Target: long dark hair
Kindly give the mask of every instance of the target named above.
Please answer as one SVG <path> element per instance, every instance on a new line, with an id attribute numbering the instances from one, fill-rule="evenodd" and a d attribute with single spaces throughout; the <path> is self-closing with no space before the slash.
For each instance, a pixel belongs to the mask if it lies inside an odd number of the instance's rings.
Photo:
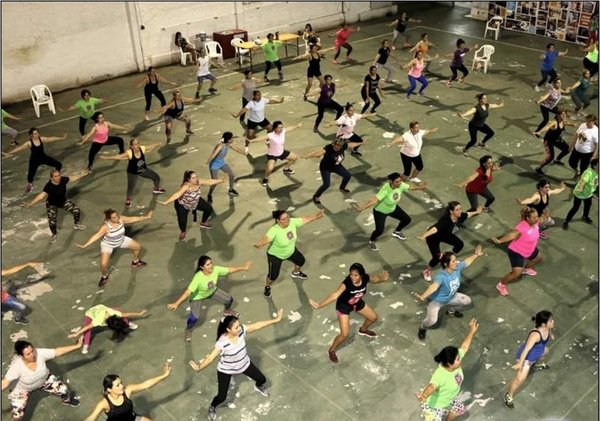
<path id="1" fill-rule="evenodd" d="M 434 361 L 440 364 L 445 367 L 449 367 L 451 365 L 455 362 L 457 356 L 459 355 L 458 348 L 454 346 L 447 346 L 440 351 L 434 358 Z"/>
<path id="2" fill-rule="evenodd" d="M 205 265 L 208 261 L 212 260 L 209 256 L 205 255 L 201 255 L 203 256 L 200 256 L 197 262 L 196 271 L 196 273 L 200 272 Z"/>
<path id="3" fill-rule="evenodd" d="M 129 324 L 122 316 L 112 315 L 106 319 L 106 323 L 109 329 L 113 330 L 113 340 L 119 341 L 130 332 Z"/>
<path id="4" fill-rule="evenodd" d="M 182 186 L 187 182 L 189 182 L 190 176 L 196 172 L 192 170 L 186 170 L 184 173 L 183 177 Z"/>
<path id="5" fill-rule="evenodd" d="M 286 211 L 284 210 L 276 210 L 272 212 L 272 216 L 276 221 L 280 221 L 279 220 L 284 213 L 285 215 Z"/>
<path id="6" fill-rule="evenodd" d="M 228 315 L 221 319 L 217 331 L 217 340 L 229 330 L 230 330 L 233 325 L 238 319 L 238 318 L 232 315 Z"/>
<path id="7" fill-rule="evenodd" d="M 486 173 L 486 162 L 493 157 L 490 155 L 483 155 L 479 160 L 479 165 L 481 170 L 483 174 L 482 179 L 485 181 L 487 181 L 488 177 Z"/>
<path id="8" fill-rule="evenodd" d="M 446 210 L 447 213 L 451 213 L 456 207 L 456 206 L 460 205 L 460 202 L 456 201 L 451 201 L 447 203 Z"/>
<path id="9" fill-rule="evenodd" d="M 355 262 L 351 265 L 349 269 L 349 273 L 345 279 L 345 281 L 350 279 L 350 272 L 354 271 L 358 272 L 359 276 L 360 276 L 362 281 L 368 281 L 369 277 L 363 265 L 360 263 Z"/>
<path id="10" fill-rule="evenodd" d="M 104 377 L 103 382 L 103 394 L 106 396 L 108 393 L 108 389 L 112 389 L 113 388 L 113 384 L 118 378 L 119 380 L 119 376 L 115 374 L 109 374 Z"/>
<path id="11" fill-rule="evenodd" d="M 94 113 L 92 117 L 92 119 L 96 124 L 98 121 L 98 119 L 100 115 L 105 115 L 101 112 L 98 111 Z"/>
<path id="12" fill-rule="evenodd" d="M 531 319 L 535 322 L 535 327 L 537 328 L 544 324 L 546 324 L 549 322 L 553 315 L 550 311 L 544 310 L 543 310 L 539 312 Z"/>

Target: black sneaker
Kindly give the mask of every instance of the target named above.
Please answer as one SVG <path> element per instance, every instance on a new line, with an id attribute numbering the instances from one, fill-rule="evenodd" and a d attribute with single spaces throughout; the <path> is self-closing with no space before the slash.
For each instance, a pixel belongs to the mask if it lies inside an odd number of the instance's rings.
<path id="1" fill-rule="evenodd" d="M 508 409 L 514 409 L 514 402 L 512 397 L 509 397 L 508 393 L 505 393 L 503 400 L 505 405 Z"/>
<path id="2" fill-rule="evenodd" d="M 62 402 L 65 406 L 66 405 L 73 407 L 78 407 L 80 404 L 78 397 L 71 395 L 70 395 L 67 400 L 63 400 Z"/>
<path id="3" fill-rule="evenodd" d="M 319 198 L 315 196 L 314 195 L 312 199 L 313 201 L 316 205 L 320 205 L 322 204 Z"/>
<path id="4" fill-rule="evenodd" d="M 363 156 L 362 153 L 361 153 L 357 150 L 352 150 L 351 153 L 351 155 L 357 157 L 361 157 Z"/>
<path id="5" fill-rule="evenodd" d="M 210 88 L 209 91 L 211 93 L 216 93 L 217 91 L 218 90 L 214 88 Z"/>
<path id="6" fill-rule="evenodd" d="M 291 273 L 291 277 L 295 279 L 301 279 L 303 280 L 308 279 L 308 275 L 307 275 L 301 271 L 295 272 L 295 271 Z"/>
<path id="7" fill-rule="evenodd" d="M 293 169 L 289 168 L 284 168 L 283 171 L 284 173 L 289 174 L 295 174 L 295 171 Z"/>
<path id="8" fill-rule="evenodd" d="M 447 310 L 446 313 L 449 317 L 461 318 L 464 316 L 463 313 L 462 313 L 458 311 L 453 311 Z"/>
<path id="9" fill-rule="evenodd" d="M 147 266 L 147 263 L 141 260 L 136 260 L 138 261 L 132 261 L 131 266 L 133 268 L 141 268 Z"/>
<path id="10" fill-rule="evenodd" d="M 562 227 L 563 230 L 568 230 L 569 223 L 568 221 L 564 221 Z"/>
<path id="11" fill-rule="evenodd" d="M 271 287 L 269 286 L 265 286 L 264 291 L 264 296 L 266 297 L 270 297 L 271 295 Z"/>
<path id="12" fill-rule="evenodd" d="M 234 189 L 230 189 L 229 188 L 228 193 L 230 196 L 235 197 L 239 196 L 239 193 Z"/>
<path id="13" fill-rule="evenodd" d="M 265 75 L 263 78 L 264 82 L 268 82 L 266 83 L 270 82 L 269 78 Z"/>
<path id="14" fill-rule="evenodd" d="M 268 179 L 264 178 L 261 182 L 262 186 L 267 187 L 268 185 Z"/>
<path id="15" fill-rule="evenodd" d="M 548 364 L 544 363 L 537 363 L 532 366 L 533 371 L 540 371 L 549 370 L 550 368 L 550 366 Z"/>
<path id="16" fill-rule="evenodd" d="M 200 99 L 200 94 L 198 90 L 195 95 L 195 99 Z"/>
<path id="17" fill-rule="evenodd" d="M 407 239 L 405 235 L 402 231 L 395 231 L 392 233 L 392 237 L 405 241 Z"/>
<path id="18" fill-rule="evenodd" d="M 418 338 L 422 341 L 424 341 L 426 338 L 426 333 L 427 333 L 426 329 L 423 329 L 419 328 L 418 333 Z"/>
<path id="19" fill-rule="evenodd" d="M 17 324 L 24 325 L 29 325 L 30 323 L 30 321 L 25 317 L 23 316 L 19 316 L 14 318 L 14 322 Z"/>
<path id="20" fill-rule="evenodd" d="M 209 406 L 208 413 L 208 420 L 212 420 L 211 421 L 218 419 L 217 418 L 216 408 L 212 406 Z"/>
<path id="21" fill-rule="evenodd" d="M 562 161 L 556 160 L 554 160 L 553 163 L 560 166 L 564 166 L 565 165 Z"/>
<path id="22" fill-rule="evenodd" d="M 255 391 L 256 391 L 260 394 L 265 397 L 269 397 L 270 395 L 270 394 L 266 386 L 264 384 L 260 386 L 254 386 Z"/>
<path id="23" fill-rule="evenodd" d="M 213 202 L 213 198 L 211 194 L 208 194 L 207 197 L 207 201 L 208 203 L 212 203 Z"/>
<path id="24" fill-rule="evenodd" d="M 545 174 L 542 169 L 541 167 L 537 167 L 536 169 L 535 167 L 535 172 L 541 175 L 545 175 Z"/>
<path id="25" fill-rule="evenodd" d="M 592 224 L 593 222 L 594 221 L 590 218 L 585 216 L 581 218 L 583 222 L 587 223 L 588 224 Z"/>
<path id="26" fill-rule="evenodd" d="M 98 287 L 103 287 L 109 280 L 109 276 L 102 276 L 98 284 Z"/>
<path id="27" fill-rule="evenodd" d="M 339 191 L 342 193 L 347 194 L 351 192 L 349 189 L 345 188 L 339 188 Z"/>

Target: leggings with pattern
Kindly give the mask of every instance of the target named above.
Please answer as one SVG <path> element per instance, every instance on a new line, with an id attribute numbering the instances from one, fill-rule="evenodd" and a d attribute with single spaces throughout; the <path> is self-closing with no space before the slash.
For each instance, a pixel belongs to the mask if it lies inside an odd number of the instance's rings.
<path id="1" fill-rule="evenodd" d="M 59 207 L 50 205 L 47 205 L 46 207 L 49 227 L 53 235 L 57 235 L 57 216 Z M 67 200 L 62 207 L 68 212 L 72 213 L 75 225 L 79 224 L 81 213 L 80 209 L 71 201 Z"/>

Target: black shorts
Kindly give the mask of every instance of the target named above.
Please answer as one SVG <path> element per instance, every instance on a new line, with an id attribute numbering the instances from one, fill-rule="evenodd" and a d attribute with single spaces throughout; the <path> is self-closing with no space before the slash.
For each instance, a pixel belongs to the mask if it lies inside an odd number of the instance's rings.
<path id="1" fill-rule="evenodd" d="M 319 69 L 312 69 L 308 68 L 307 71 L 307 76 L 308 78 L 315 77 L 319 77 L 323 75 Z"/>
<path id="2" fill-rule="evenodd" d="M 365 308 L 366 303 L 362 299 L 355 304 L 356 305 L 352 305 L 345 303 L 336 303 L 336 312 L 342 314 L 349 315 L 352 311 L 356 311 L 356 312 L 360 311 Z"/>
<path id="3" fill-rule="evenodd" d="M 247 124 L 247 128 L 250 130 L 254 130 L 260 126 L 260 127 L 264 128 L 270 125 L 271 124 L 268 119 L 264 118 L 261 122 L 256 122 L 248 120 Z"/>
<path id="4" fill-rule="evenodd" d="M 528 257 L 524 257 L 520 254 L 509 249 L 508 250 L 508 255 L 511 265 L 511 267 L 516 268 L 523 268 L 525 265 L 525 261 L 535 259 L 539 255 L 539 251 L 537 247 L 536 247 L 532 254 Z"/>
<path id="5" fill-rule="evenodd" d="M 286 150 L 284 150 L 284 151 L 281 155 L 277 156 L 269 155 L 267 153 L 267 160 L 276 160 L 274 161 L 281 160 L 285 160 L 290 155 L 290 151 Z"/>
<path id="6" fill-rule="evenodd" d="M 363 143 L 363 139 L 359 136 L 357 134 L 353 133 L 351 137 L 343 140 L 348 143 Z"/>

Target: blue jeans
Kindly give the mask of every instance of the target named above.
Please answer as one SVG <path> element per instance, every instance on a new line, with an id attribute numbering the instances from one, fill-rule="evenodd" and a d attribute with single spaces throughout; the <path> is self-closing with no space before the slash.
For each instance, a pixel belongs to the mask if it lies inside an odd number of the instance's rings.
<path id="1" fill-rule="evenodd" d="M 331 172 L 335 173 L 342 177 L 342 181 L 340 185 L 340 189 L 345 189 L 351 177 L 351 175 L 347 169 L 342 165 L 337 165 L 333 171 L 320 170 L 323 183 L 319 188 L 314 195 L 314 197 L 318 198 L 330 187 L 331 181 Z"/>
<path id="2" fill-rule="evenodd" d="M 22 316 L 26 309 L 26 305 L 19 300 L 15 297 L 9 294 L 5 302 L 1 302 L 2 310 L 7 311 L 11 310 L 16 313 L 17 317 Z"/>
<path id="3" fill-rule="evenodd" d="M 407 96 L 409 96 L 415 91 L 416 87 L 416 81 L 419 81 L 422 85 L 418 93 L 421 94 L 428 85 L 426 78 L 422 74 L 419 78 L 415 78 L 412 76 L 408 75 L 408 79 L 410 84 L 410 88 L 407 94 Z"/>

